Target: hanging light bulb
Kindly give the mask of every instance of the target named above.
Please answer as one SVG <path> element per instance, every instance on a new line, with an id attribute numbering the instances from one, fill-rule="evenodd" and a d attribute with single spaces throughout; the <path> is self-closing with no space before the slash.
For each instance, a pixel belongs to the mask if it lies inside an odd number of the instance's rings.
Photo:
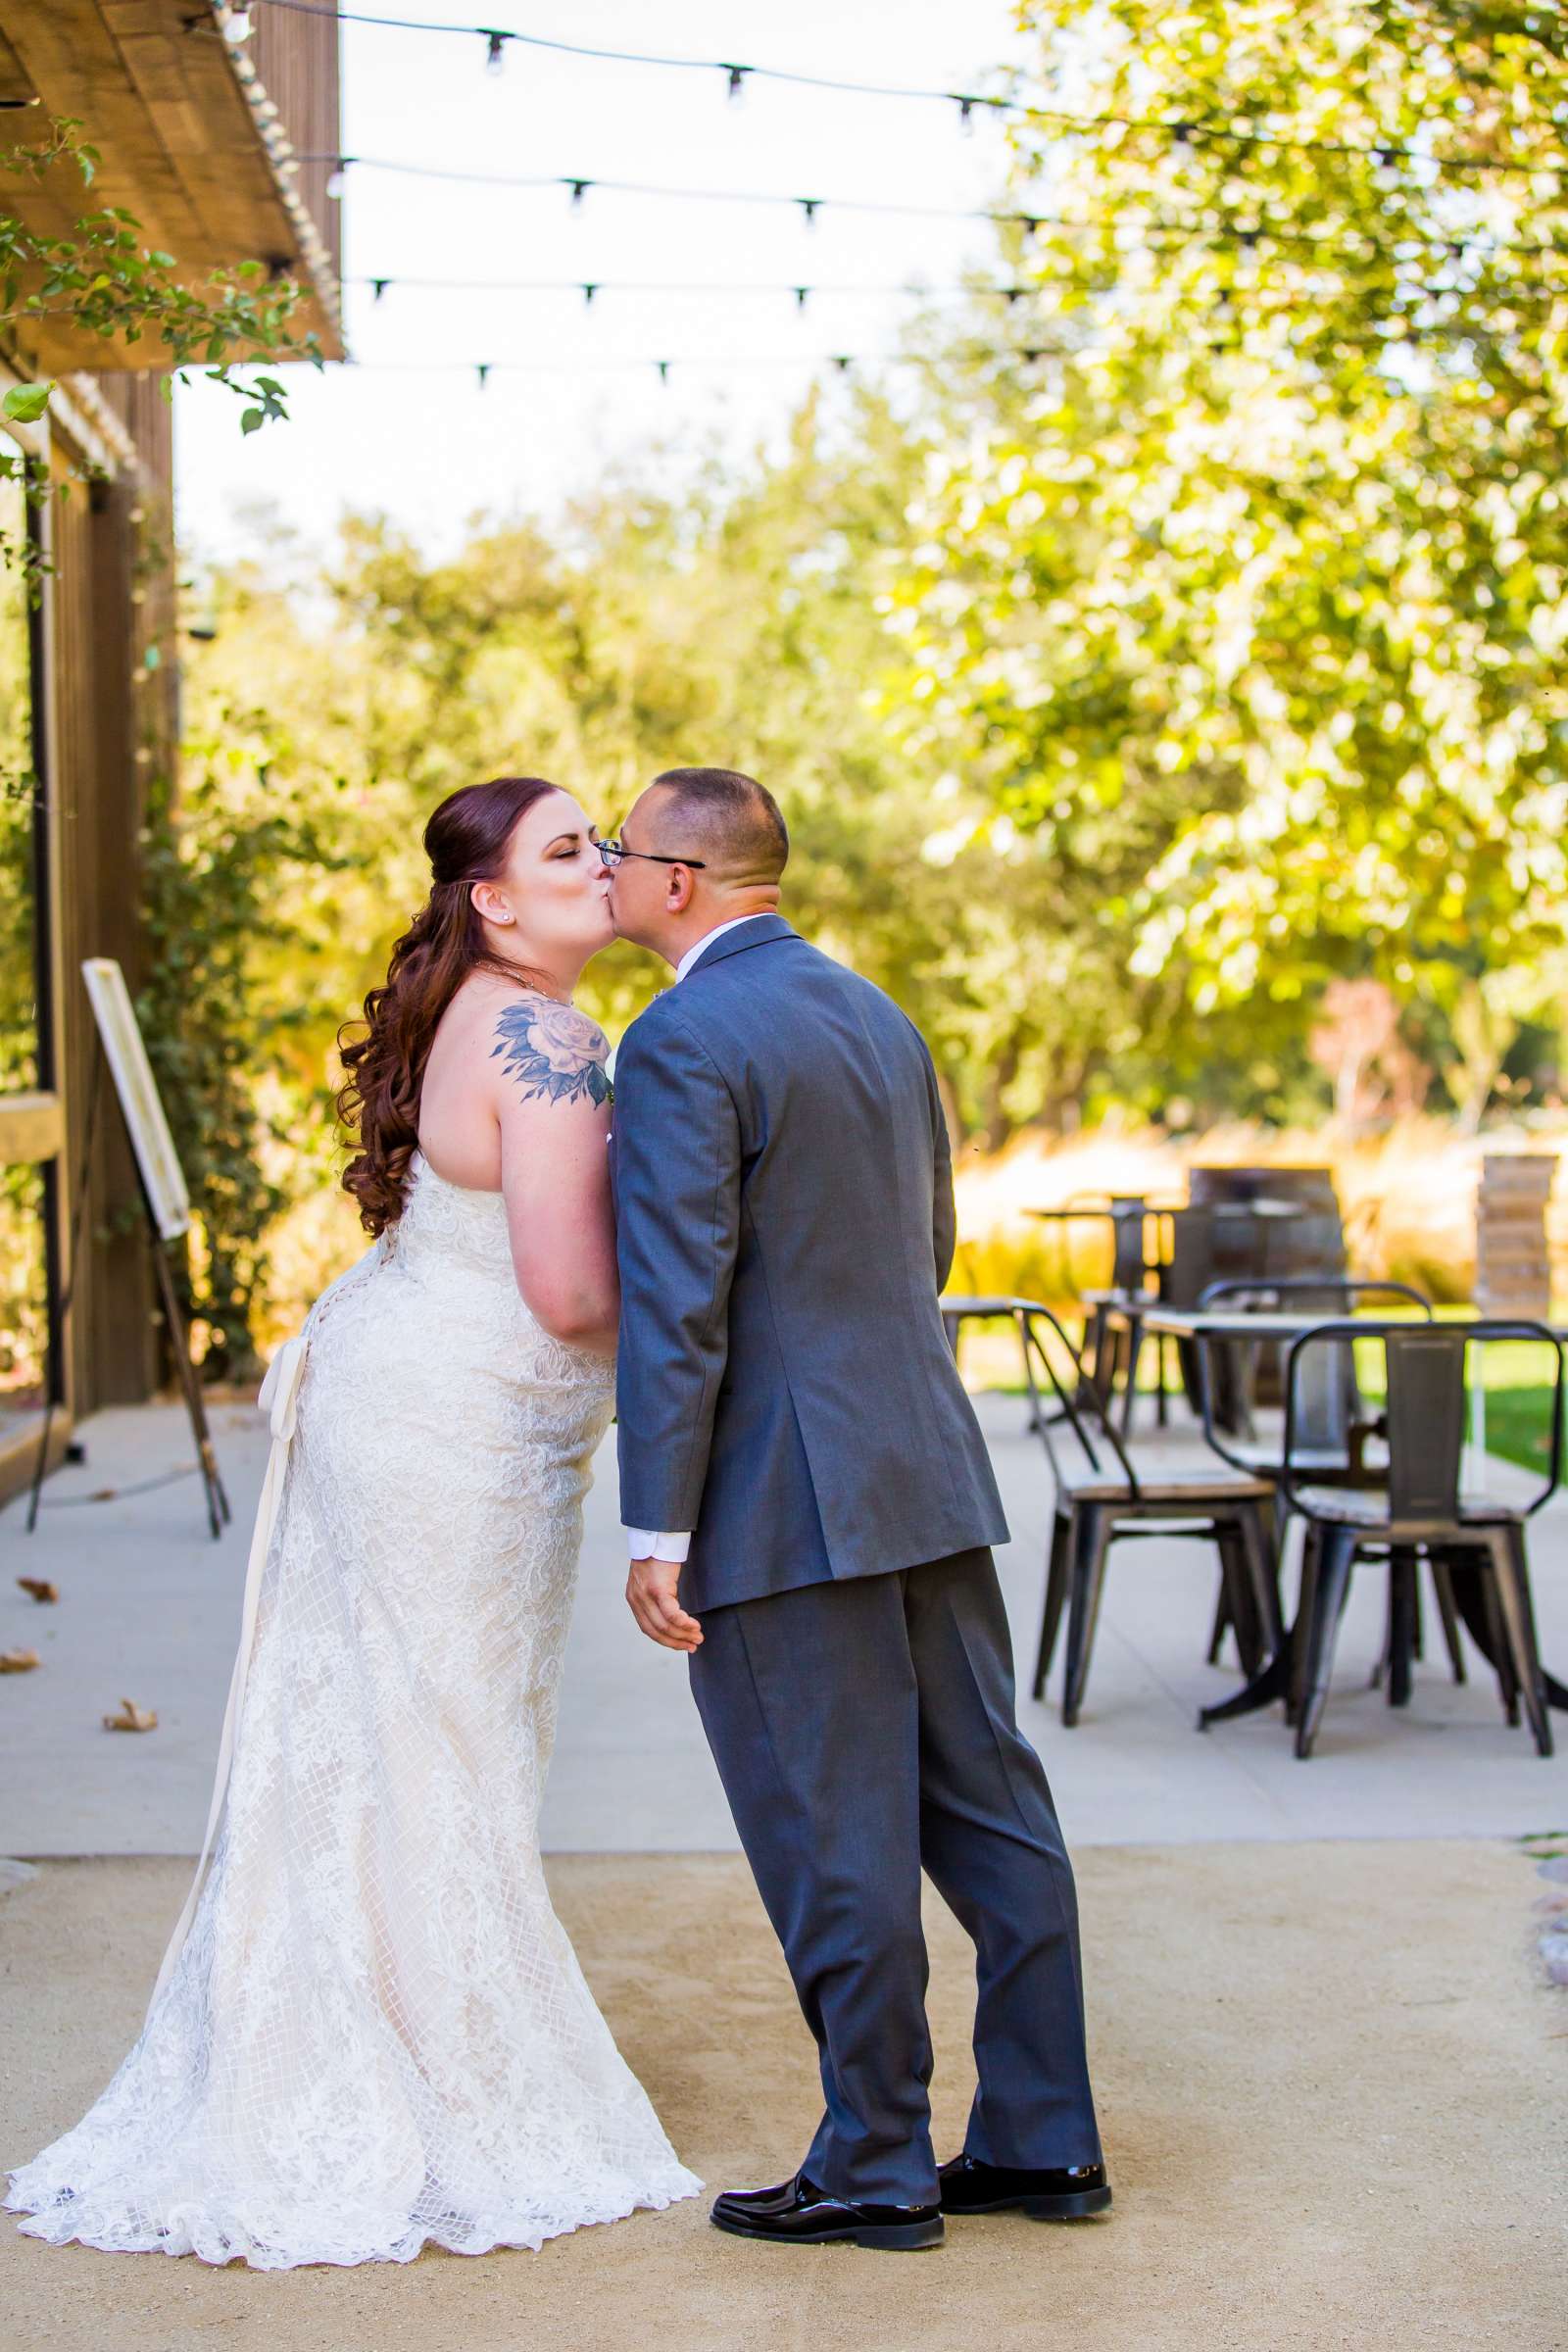
<path id="1" fill-rule="evenodd" d="M 808 227 L 813 226 L 822 200 L 815 199 L 799 198 L 795 200 L 801 207 L 804 215 L 805 222 Z"/>
<path id="2" fill-rule="evenodd" d="M 493 74 L 498 74 L 503 71 L 506 45 L 511 36 L 508 32 L 480 27 L 479 30 L 487 45 L 486 58 L 486 70 Z"/>
<path id="3" fill-rule="evenodd" d="M 227 39 L 237 44 L 250 40 L 253 30 L 253 12 L 250 6 L 243 4 L 229 8 L 222 22 L 222 31 Z"/>
<path id="4" fill-rule="evenodd" d="M 344 164 L 348 159 L 341 159 L 331 172 L 325 184 L 325 196 L 332 201 L 341 201 L 346 191 L 346 179 Z"/>
<path id="5" fill-rule="evenodd" d="M 738 101 L 744 96 L 745 78 L 751 69 L 735 64 L 722 64 L 719 69 L 727 75 L 727 96 L 733 102 Z"/>

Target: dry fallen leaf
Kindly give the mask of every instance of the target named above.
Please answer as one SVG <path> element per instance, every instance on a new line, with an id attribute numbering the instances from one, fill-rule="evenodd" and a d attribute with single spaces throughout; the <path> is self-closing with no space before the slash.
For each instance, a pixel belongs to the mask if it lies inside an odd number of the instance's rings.
<path id="1" fill-rule="evenodd" d="M 51 1581 L 23 1576 L 16 1580 L 20 1588 L 39 1603 L 58 1603 L 59 1595 L 58 1588 Z"/>
<path id="2" fill-rule="evenodd" d="M 18 1649 L 0 1651 L 0 1674 L 19 1673 L 29 1671 L 38 1667 L 40 1662 L 38 1654 L 31 1649 Z"/>
<path id="3" fill-rule="evenodd" d="M 104 1728 L 131 1732 L 147 1732 L 157 1728 L 159 1718 L 156 1711 L 139 1707 L 126 1697 L 122 1700 L 122 1712 L 115 1715 L 107 1715 L 103 1718 Z"/>

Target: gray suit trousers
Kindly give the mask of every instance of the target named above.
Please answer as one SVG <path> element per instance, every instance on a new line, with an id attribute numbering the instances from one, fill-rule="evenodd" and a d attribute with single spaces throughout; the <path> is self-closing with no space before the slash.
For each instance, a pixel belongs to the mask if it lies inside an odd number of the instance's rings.
<path id="1" fill-rule="evenodd" d="M 978 1996 L 974 2039 L 978 2083 L 965 2143 L 969 2153 L 997 2165 L 1046 2167 L 1098 2163 L 1100 2147 L 1087 2065 L 1076 1906 L 1072 1874 L 1040 1760 L 1016 1728 L 1010 1640 L 991 1551 L 973 1550 L 901 1572 L 807 1586 L 704 1612 L 704 1642 L 689 1661 L 693 1692 L 751 1865 L 819 2051 L 826 2113 L 802 2169 L 830 2194 L 871 2202 L 925 2203 L 937 2195 L 927 2092 L 932 2061 L 924 2002 L 928 1963 L 919 1914 L 922 1867 L 976 1944 Z"/>

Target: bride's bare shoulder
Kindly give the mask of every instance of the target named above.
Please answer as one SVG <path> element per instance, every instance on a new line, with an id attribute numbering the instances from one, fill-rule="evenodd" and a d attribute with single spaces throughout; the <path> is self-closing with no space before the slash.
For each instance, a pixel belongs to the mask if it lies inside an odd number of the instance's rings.
<path id="1" fill-rule="evenodd" d="M 609 1042 L 600 1025 L 577 1007 L 539 991 L 495 979 L 491 991 L 476 1008 L 478 1033 L 483 1037 L 505 1107 L 520 1102 L 563 1103 L 581 1102 L 598 1104 L 610 1100 Z"/>

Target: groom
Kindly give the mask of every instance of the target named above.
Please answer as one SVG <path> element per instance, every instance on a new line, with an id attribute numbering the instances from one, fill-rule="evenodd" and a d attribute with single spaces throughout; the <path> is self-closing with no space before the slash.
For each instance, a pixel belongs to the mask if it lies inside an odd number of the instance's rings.
<path id="1" fill-rule="evenodd" d="M 945 2217 L 1007 2209 L 1072 2219 L 1108 2206 L 1087 2068 L 1073 1879 L 1043 1770 L 1016 1727 L 1009 1638 L 990 1548 L 1007 1533 L 982 1437 L 945 1340 L 938 1302 L 956 1241 L 949 1144 L 932 1062 L 918 1032 L 885 995 L 801 939 L 776 910 L 789 844 L 780 810 L 762 785 L 733 771 L 697 767 L 660 775 L 604 851 L 616 932 L 663 956 L 677 978 L 629 1030 L 617 1054 L 614 1154 L 622 1294 L 618 1382 L 620 1493 L 632 1554 L 627 1600 L 652 1641 L 689 1653 L 692 1688 L 746 1852 L 819 2049 L 826 2112 L 797 2176 L 776 2189 L 720 2194 L 711 2217 L 722 2230 L 778 2241 L 914 2248 L 941 2241 Z M 930 2143 L 922 1867 L 977 1944 L 976 2092 L 963 2152 L 938 2171 Z"/>

